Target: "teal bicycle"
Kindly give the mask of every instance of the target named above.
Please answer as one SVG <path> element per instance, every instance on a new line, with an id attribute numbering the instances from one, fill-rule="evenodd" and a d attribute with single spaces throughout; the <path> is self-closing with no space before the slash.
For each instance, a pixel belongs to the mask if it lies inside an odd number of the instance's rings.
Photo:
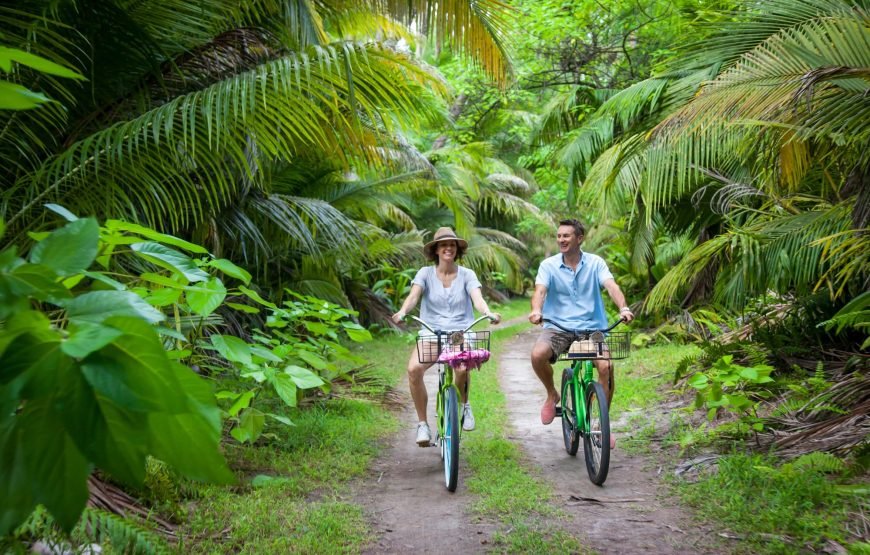
<path id="1" fill-rule="evenodd" d="M 594 359 L 613 360 L 627 358 L 630 348 L 630 332 L 612 332 L 624 319 L 619 320 L 607 329 L 597 330 L 575 330 L 567 329 L 549 319 L 543 319 L 563 331 L 573 334 L 573 341 L 568 351 L 562 354 L 558 360 L 571 362 L 570 366 L 563 370 L 561 380 L 561 407 L 557 408 L 557 416 L 561 416 L 564 445 L 568 455 L 576 456 L 579 446 L 579 438 L 583 437 L 585 461 L 590 480 L 599 487 L 605 482 L 609 470 L 610 448 L 610 427 L 608 402 L 601 384 L 594 379 Z"/>
<path id="2" fill-rule="evenodd" d="M 418 336 L 417 341 L 418 360 L 422 363 L 434 363 L 438 365 L 439 382 L 436 403 L 437 437 L 444 466 L 446 490 L 454 492 L 458 483 L 459 449 L 462 427 L 460 397 L 458 389 L 454 382 L 454 368 L 464 368 L 468 370 L 478 367 L 489 358 L 490 331 L 470 331 L 476 324 L 490 317 L 482 316 L 465 329 L 458 331 L 436 330 L 418 317 L 409 316 L 430 331 L 431 335 Z M 466 393 L 470 385 L 471 375 L 469 371 L 465 383 Z"/>

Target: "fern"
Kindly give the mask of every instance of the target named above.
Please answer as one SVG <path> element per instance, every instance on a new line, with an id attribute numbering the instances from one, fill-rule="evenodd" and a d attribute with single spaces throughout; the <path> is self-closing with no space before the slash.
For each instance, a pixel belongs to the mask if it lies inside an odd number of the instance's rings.
<path id="1" fill-rule="evenodd" d="M 89 508 L 84 511 L 81 519 L 74 532 L 85 536 L 98 543 L 110 543 L 114 551 L 123 553 L 149 555 L 153 554 L 168 555 L 170 551 L 159 537 L 130 520 L 126 520 L 114 514 L 96 509 Z"/>
<path id="2" fill-rule="evenodd" d="M 26 546 L 37 541 L 58 552 L 80 552 L 71 546 L 86 543 L 96 543 L 103 546 L 111 545 L 111 552 L 115 552 L 133 555 L 169 554 L 170 552 L 164 541 L 156 535 L 130 520 L 126 520 L 114 514 L 97 509 L 89 508 L 85 509 L 78 523 L 69 536 L 60 531 L 50 513 L 43 506 L 38 506 L 26 521 L 9 537 L 0 539 L 0 552 L 6 553 L 27 552 Z"/>
<path id="3" fill-rule="evenodd" d="M 770 416 L 771 418 L 775 418 L 795 413 L 802 409 L 806 403 L 805 399 L 795 398 L 791 398 L 782 402 L 773 409 Z M 796 391 L 793 385 L 788 385 L 789 388 Z M 803 388 L 800 388 L 805 392 L 807 391 Z"/>
<path id="4" fill-rule="evenodd" d="M 690 367 L 697 363 L 699 359 L 699 355 L 688 355 L 683 358 L 678 364 L 675 370 L 673 383 L 676 384 L 681 378 L 685 376 Z"/>
<path id="5" fill-rule="evenodd" d="M 816 451 L 800 456 L 790 464 L 796 469 L 814 471 L 820 473 L 833 473 L 843 471 L 846 467 L 843 461 L 837 457 L 829 453 L 821 451 Z"/>

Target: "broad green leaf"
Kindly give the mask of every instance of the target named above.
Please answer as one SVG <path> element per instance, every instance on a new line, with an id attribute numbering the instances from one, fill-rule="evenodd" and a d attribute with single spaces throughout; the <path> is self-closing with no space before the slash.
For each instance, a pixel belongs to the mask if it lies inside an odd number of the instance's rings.
<path id="1" fill-rule="evenodd" d="M 155 327 L 156 332 L 163 337 L 170 337 L 177 340 L 185 342 L 187 341 L 187 337 L 176 329 L 160 325 Z"/>
<path id="2" fill-rule="evenodd" d="M 105 470 L 118 480 L 130 485 L 141 486 L 145 479 L 145 469 L 148 452 L 148 416 L 146 412 L 133 410 L 129 407 L 120 405 L 96 391 L 87 380 L 83 372 L 67 372 L 57 383 L 59 391 L 55 408 L 62 417 L 66 431 L 84 454 L 99 467 Z"/>
<path id="3" fill-rule="evenodd" d="M 696 373 L 687 381 L 688 385 L 696 389 L 703 389 L 707 386 L 709 382 L 708 377 L 704 374 L 700 373 Z"/>
<path id="4" fill-rule="evenodd" d="M 53 332 L 44 332 L 34 329 L 17 335 L 12 345 L 4 351 L 0 359 L 0 385 L 4 387 L 3 395 L 15 399 L 33 399 L 50 395 L 53 391 L 59 374 L 68 369 L 71 361 L 62 354 L 60 336 Z"/>
<path id="5" fill-rule="evenodd" d="M 96 351 L 104 347 L 113 341 L 123 333 L 114 328 L 97 324 L 83 324 L 74 328 L 68 339 L 62 342 L 61 348 L 64 353 L 75 358 L 83 358 L 92 352 Z"/>
<path id="6" fill-rule="evenodd" d="M 251 351 L 252 355 L 259 357 L 262 359 L 272 362 L 281 362 L 283 359 L 274 354 L 271 350 L 265 347 L 257 345 L 251 345 Z"/>
<path id="7" fill-rule="evenodd" d="M 39 56 L 28 52 L 13 48 L 7 47 L 0 47 L 0 68 L 7 73 L 11 72 L 11 62 L 15 62 L 33 68 L 40 72 L 67 78 L 79 80 L 85 80 L 84 76 L 75 71 Z"/>
<path id="8" fill-rule="evenodd" d="M 230 416 L 236 416 L 240 411 L 249 407 L 251 402 L 255 395 L 254 391 L 247 391 L 238 396 L 238 397 L 228 411 Z"/>
<path id="9" fill-rule="evenodd" d="M 372 339 L 371 333 L 367 330 L 363 328 L 349 328 L 345 326 L 345 331 L 351 340 L 355 342 L 364 342 L 371 341 Z"/>
<path id="10" fill-rule="evenodd" d="M 206 422 L 201 415 L 195 413 L 177 414 L 154 413 L 149 415 L 148 421 L 152 429 L 151 444 L 154 456 L 167 463 L 180 474 L 190 479 L 219 484 L 232 484 L 235 479 L 218 447 L 220 438 L 219 434 L 211 432 Z"/>
<path id="11" fill-rule="evenodd" d="M 83 272 L 79 274 L 76 274 L 68 278 L 62 280 L 61 283 L 65 289 L 73 289 L 86 277 Z"/>
<path id="12" fill-rule="evenodd" d="M 256 292 L 244 286 L 240 286 L 239 289 L 242 293 L 260 304 L 276 310 L 278 309 L 277 305 L 271 302 L 264 299 Z"/>
<path id="13" fill-rule="evenodd" d="M 150 228 L 133 223 L 117 220 L 108 220 L 104 223 L 106 228 L 113 231 L 123 231 L 133 233 L 146 238 L 151 239 L 157 242 L 178 247 L 197 254 L 206 254 L 209 252 L 204 247 L 167 234 L 164 234 Z M 132 241 L 137 242 L 138 240 Z"/>
<path id="14" fill-rule="evenodd" d="M 241 373 L 240 375 L 245 378 L 250 378 L 254 379 L 258 383 L 262 383 L 267 380 L 267 376 L 265 372 L 261 370 L 249 370 Z"/>
<path id="15" fill-rule="evenodd" d="M 290 376 L 298 387 L 302 389 L 307 389 L 321 386 L 325 383 L 318 375 L 305 368 L 294 365 L 288 365 L 283 369 L 286 374 Z"/>
<path id="16" fill-rule="evenodd" d="M 329 366 L 329 362 L 314 352 L 300 349 L 295 354 L 306 363 L 316 369 L 321 370 L 326 368 Z"/>
<path id="17" fill-rule="evenodd" d="M 216 277 L 212 277 L 201 285 L 197 287 L 193 291 L 188 289 L 185 295 L 188 304 L 192 311 L 201 316 L 207 316 L 220 306 L 226 296 L 227 291 L 220 279 Z"/>
<path id="18" fill-rule="evenodd" d="M 81 364 L 83 373 L 97 392 L 111 399 L 120 406 L 133 410 L 179 413 L 185 411 L 186 393 L 182 391 L 173 368 L 175 363 L 169 360 L 154 327 L 138 319 L 115 317 L 105 323 L 124 332 L 115 341 L 98 352 L 92 353 Z"/>
<path id="19" fill-rule="evenodd" d="M 240 393 L 228 390 L 222 390 L 215 393 L 215 397 L 218 399 L 237 399 L 241 395 Z"/>
<path id="20" fill-rule="evenodd" d="M 248 409 L 242 414 L 238 425 L 230 432 L 233 437 L 241 443 L 252 442 L 256 440 L 261 434 L 265 424 L 265 417 L 262 412 L 255 409 Z"/>
<path id="21" fill-rule="evenodd" d="M 242 281 L 247 285 L 251 279 L 251 274 L 244 269 L 225 259 L 212 259 L 207 264 L 208 266 L 216 268 L 228 276 L 233 277 Z"/>
<path id="22" fill-rule="evenodd" d="M 29 90 L 25 87 L 4 80 L 0 80 L 0 109 L 5 110 L 26 110 L 31 109 L 48 102 L 52 102 L 52 100 L 43 94 Z"/>
<path id="23" fill-rule="evenodd" d="M 4 415 L 0 420 L 0 535 L 8 534 L 25 520 L 36 504 L 43 504 L 63 530 L 71 531 L 78 520 L 88 498 L 87 478 L 91 471 L 90 465 L 68 435 L 63 432 L 64 422 L 52 411 L 52 401 L 48 399 L 27 402 L 13 419 Z"/>
<path id="24" fill-rule="evenodd" d="M 322 323 L 316 322 L 307 322 L 303 322 L 306 329 L 313 334 L 318 335 L 329 335 L 331 328 L 327 325 Z"/>
<path id="25" fill-rule="evenodd" d="M 72 323 L 100 323 L 109 318 L 116 316 L 124 316 L 140 318 L 148 322 L 153 323 L 165 320 L 165 315 L 158 311 L 137 295 L 129 291 L 92 291 L 78 296 L 62 305 L 67 309 L 67 315 Z"/>
<path id="26" fill-rule="evenodd" d="M 743 368 L 740 372 L 740 376 L 750 381 L 754 381 L 758 379 L 758 371 L 754 368 L 749 367 Z"/>
<path id="27" fill-rule="evenodd" d="M 94 218 L 82 218 L 68 223 L 63 227 L 54 231 L 46 238 L 35 245 L 30 254 L 30 261 L 37 264 L 41 264 L 50 268 L 59 276 L 69 276 L 86 270 L 93 262 L 97 254 L 99 238 L 99 226 Z"/>
<path id="28" fill-rule="evenodd" d="M 152 413 L 149 418 L 152 429 L 151 440 L 152 452 L 157 458 L 166 462 L 186 478 L 217 483 L 234 483 L 235 479 L 219 449 L 221 428 L 219 411 L 210 385 L 188 368 L 178 364 L 172 364 L 172 370 L 181 389 L 188 398 L 188 412 L 181 414 Z"/>
<path id="29" fill-rule="evenodd" d="M 11 344 L 12 346 L 19 336 L 25 333 L 31 333 L 35 336 L 39 336 L 42 340 L 47 341 L 59 340 L 55 335 L 50 321 L 45 314 L 39 311 L 27 309 L 15 314 L 5 323 L 5 327 L 0 330 L 0 355 L 2 355 Z M 4 368 L 0 366 L 0 376 L 3 376 Z"/>
<path id="30" fill-rule="evenodd" d="M 183 291 L 187 286 L 187 281 L 182 274 L 174 274 L 170 277 L 159 274 L 149 272 L 145 272 L 139 276 L 142 280 L 169 288 L 175 288 Z M 184 280 L 184 283 L 181 283 L 180 280 Z"/>
<path id="31" fill-rule="evenodd" d="M 144 299 L 149 304 L 156 307 L 162 307 L 177 304 L 182 292 L 180 289 L 175 289 L 167 287 L 152 290 Z"/>
<path id="32" fill-rule="evenodd" d="M 266 415 L 286 425 L 291 426 L 295 426 L 295 425 L 288 417 L 274 414 L 272 413 L 266 413 Z"/>
<path id="33" fill-rule="evenodd" d="M 183 349 L 181 350 L 168 350 L 167 353 L 168 358 L 175 361 L 183 359 L 189 357 L 192 353 L 192 349 Z"/>
<path id="34" fill-rule="evenodd" d="M 251 347 L 247 342 L 235 336 L 214 334 L 209 337 L 212 344 L 225 359 L 231 362 L 237 362 L 245 365 L 250 364 L 252 360 L 251 353 Z"/>
<path id="35" fill-rule="evenodd" d="M 297 386 L 293 379 L 289 375 L 278 373 L 273 377 L 271 381 L 274 388 L 279 397 L 283 400 L 285 404 L 291 407 L 295 407 L 297 404 Z"/>
<path id="36" fill-rule="evenodd" d="M 140 242 L 131 245 L 131 249 L 144 259 L 173 272 L 185 276 L 190 282 L 207 281 L 211 276 L 199 268 L 192 258 L 178 251 L 169 248 L 159 243 L 153 242 Z"/>
<path id="37" fill-rule="evenodd" d="M 56 275 L 53 270 L 43 265 L 33 264 L 23 264 L 16 267 L 10 272 L 4 274 L 0 273 L 0 280 L 12 295 L 20 297 L 32 297 L 38 300 L 50 302 L 54 304 L 61 304 L 73 297 L 68 289 L 56 281 Z"/>
<path id="38" fill-rule="evenodd" d="M 107 276 L 101 272 L 95 272 L 87 271 L 82 274 L 96 281 L 98 281 L 107 285 L 111 288 L 118 291 L 122 291 L 127 289 L 126 285 Z"/>
<path id="39" fill-rule="evenodd" d="M 261 311 L 255 307 L 247 305 L 236 303 L 231 302 L 227 302 L 226 305 L 234 309 L 247 313 L 255 314 Z"/>

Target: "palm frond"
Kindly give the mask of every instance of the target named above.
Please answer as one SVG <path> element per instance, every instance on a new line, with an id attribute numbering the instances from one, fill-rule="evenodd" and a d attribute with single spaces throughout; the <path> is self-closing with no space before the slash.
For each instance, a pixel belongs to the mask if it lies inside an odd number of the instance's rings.
<path id="1" fill-rule="evenodd" d="M 208 213 L 217 211 L 233 198 L 239 175 L 256 176 L 250 159 L 249 141 L 255 140 L 260 158 L 287 156 L 307 146 L 340 155 L 349 147 L 361 147 L 374 139 L 362 131 L 347 108 L 352 81 L 356 88 L 352 103 L 370 118 L 377 119 L 388 132 L 393 126 L 396 113 L 412 113 L 421 107 L 415 96 L 419 85 L 430 80 L 427 75 L 398 55 L 372 47 L 363 49 L 344 44 L 339 48 L 320 49 L 316 58 L 287 57 L 189 95 L 178 98 L 131 121 L 117 124 L 80 141 L 16 184 L 16 196 L 24 200 L 5 214 L 10 228 L 31 213 L 33 207 L 49 200 L 76 206 L 80 212 L 124 214 L 154 226 L 176 230 L 201 220 Z"/>

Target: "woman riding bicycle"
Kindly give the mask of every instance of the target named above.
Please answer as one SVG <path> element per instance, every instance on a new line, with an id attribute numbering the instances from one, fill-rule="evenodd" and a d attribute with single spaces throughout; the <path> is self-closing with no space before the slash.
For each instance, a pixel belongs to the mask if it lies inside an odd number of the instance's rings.
<path id="1" fill-rule="evenodd" d="M 585 235 L 585 229 L 577 219 L 561 220 L 556 234 L 560 253 L 542 261 L 537 274 L 535 290 L 531 302 L 530 323 L 540 324 L 544 316 L 570 329 L 603 329 L 608 326 L 600 288 L 605 288 L 619 310 L 619 316 L 630 322 L 634 316 L 626 302 L 624 296 L 603 259 L 591 253 L 584 253 L 580 247 Z M 547 398 L 541 410 L 542 424 L 550 424 L 555 417 L 559 396 L 554 384 L 552 364 L 560 354 L 568 350 L 573 336 L 546 323 L 533 348 L 531 359 L 533 369 L 547 390 Z M 614 389 L 611 363 L 607 360 L 594 360 L 600 381 L 610 405 Z M 616 442 L 611 435 L 611 447 Z"/>
<path id="2" fill-rule="evenodd" d="M 464 254 L 468 246 L 466 241 L 456 236 L 450 227 L 442 227 L 437 230 L 432 240 L 422 247 L 424 254 L 434 265 L 421 268 L 413 279 L 410 293 L 403 303 L 401 309 L 391 318 L 397 323 L 422 300 L 420 317 L 438 330 L 465 330 L 473 321 L 472 305 L 481 313 L 490 317 L 496 325 L 500 320 L 500 315 L 491 312 L 481 292 L 481 284 L 473 271 L 456 263 Z M 420 363 L 415 345 L 408 361 L 409 386 L 419 421 L 415 442 L 422 447 L 430 446 L 431 434 L 427 421 L 428 394 L 423 379 L 425 373 L 435 362 Z M 473 430 L 475 425 L 474 418 L 468 401 L 466 383 L 467 371 L 455 369 L 455 382 L 461 394 L 463 405 L 463 430 Z M 428 332 L 421 331 L 421 336 Z"/>

